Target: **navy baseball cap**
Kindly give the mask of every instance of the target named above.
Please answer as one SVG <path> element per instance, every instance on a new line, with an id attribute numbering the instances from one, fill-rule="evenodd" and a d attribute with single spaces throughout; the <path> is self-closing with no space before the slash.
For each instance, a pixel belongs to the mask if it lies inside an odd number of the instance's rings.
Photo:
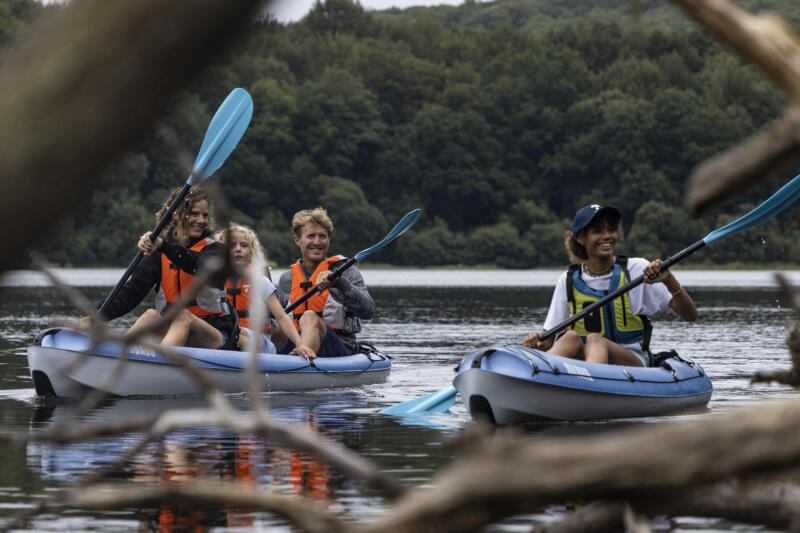
<path id="1" fill-rule="evenodd" d="M 608 206 L 601 206 L 598 204 L 590 204 L 577 211 L 571 225 L 571 230 L 574 235 L 589 225 L 596 216 L 601 215 L 607 215 L 609 219 L 618 224 L 621 219 L 621 214 L 616 208 Z"/>

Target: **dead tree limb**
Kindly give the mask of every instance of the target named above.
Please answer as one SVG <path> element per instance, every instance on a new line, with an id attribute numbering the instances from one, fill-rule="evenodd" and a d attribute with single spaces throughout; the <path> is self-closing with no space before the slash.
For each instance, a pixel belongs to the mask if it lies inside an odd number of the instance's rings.
<path id="1" fill-rule="evenodd" d="M 757 481 L 745 483 L 735 479 L 729 479 L 698 488 L 679 491 L 655 498 L 645 499 L 633 497 L 630 501 L 631 507 L 640 513 L 650 515 L 714 517 L 788 531 L 797 531 L 800 524 L 800 488 L 797 484 L 783 481 Z M 551 522 L 535 526 L 531 533 L 579 533 L 586 532 L 609 533 L 623 530 L 625 506 L 622 502 L 598 501 L 586 505 L 577 510 Z"/>
<path id="2" fill-rule="evenodd" d="M 783 402 L 677 423 L 665 423 L 611 436 L 524 440 L 517 437 L 498 436 L 488 441 L 480 452 L 472 454 L 444 470 L 431 481 L 432 489 L 415 491 L 398 501 L 386 516 L 370 525 L 368 531 L 435 531 L 443 528 L 449 531 L 469 531 L 506 517 L 521 513 L 534 512 L 546 504 L 556 501 L 599 498 L 617 500 L 671 495 L 691 487 L 715 482 L 731 475 L 745 476 L 776 471 L 795 464 L 800 457 L 800 402 Z"/>
<path id="3" fill-rule="evenodd" d="M 788 335 L 786 344 L 789 349 L 792 366 L 789 370 L 763 371 L 757 372 L 750 378 L 750 383 L 764 383 L 775 382 L 791 386 L 796 388 L 800 387 L 800 322 L 800 303 L 797 298 L 796 290 L 784 275 L 776 272 L 775 279 L 781 290 L 781 297 L 792 309 L 795 315 L 794 319 L 787 321 L 787 329 Z"/>
<path id="4" fill-rule="evenodd" d="M 173 503 L 187 503 L 221 505 L 232 505 L 274 512 L 285 517 L 303 531 L 314 533 L 332 533 L 350 531 L 348 525 L 337 515 L 328 511 L 316 501 L 300 496 L 287 497 L 262 490 L 255 490 L 251 487 L 228 483 L 227 484 L 198 481 L 190 484 L 173 484 L 154 487 L 128 484 L 92 486 L 90 490 L 86 489 L 71 491 L 63 501 L 64 505 L 95 510 L 109 510 L 127 507 L 155 506 Z"/>
<path id="5" fill-rule="evenodd" d="M 625 504 L 618 502 L 597 501 L 588 504 L 573 512 L 551 522 L 535 526 L 530 533 L 616 533 L 624 530 L 624 522 Z"/>
<path id="6" fill-rule="evenodd" d="M 0 114 L 3 118 L 0 140 L 4 155 L 0 160 L 0 226 L 9 229 L 7 247 L 0 261 L 0 272 L 21 265 L 24 250 L 50 233 L 60 217 L 69 214 L 102 172 L 126 146 L 142 137 L 164 110 L 173 92 L 186 84 L 246 32 L 259 6 L 260 0 L 225 1 L 218 0 L 76 0 L 38 24 L 31 40 L 19 46 L 0 68 Z"/>
<path id="7" fill-rule="evenodd" d="M 784 172 L 787 167 L 800 162 L 800 136 L 798 130 L 800 116 L 800 38 L 787 23 L 773 14 L 753 15 L 743 10 L 728 0 L 672 0 L 675 4 L 729 45 L 740 55 L 762 70 L 786 96 L 790 107 L 782 121 L 768 131 L 744 141 L 737 146 L 702 163 L 691 172 L 685 201 L 688 211 L 695 213 L 700 212 L 715 202 L 765 177 Z"/>

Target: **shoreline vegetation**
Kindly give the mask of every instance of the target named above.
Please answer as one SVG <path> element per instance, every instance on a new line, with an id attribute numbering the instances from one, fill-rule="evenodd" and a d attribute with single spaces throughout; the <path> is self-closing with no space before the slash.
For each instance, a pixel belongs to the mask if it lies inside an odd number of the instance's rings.
<path id="1" fill-rule="evenodd" d="M 369 262 L 357 265 L 360 270 L 405 270 L 409 269 L 422 270 L 503 270 L 513 271 L 532 270 L 565 270 L 569 265 L 565 264 L 548 266 L 533 266 L 525 268 L 506 268 L 493 264 L 468 265 L 462 264 L 436 265 L 423 265 L 419 266 Z M 687 270 L 719 270 L 734 271 L 738 270 L 757 271 L 795 271 L 800 270 L 800 265 L 788 263 L 738 262 L 721 265 L 709 262 L 695 262 L 685 261 L 671 268 L 676 271 Z M 52 264 L 53 268 L 76 269 L 121 269 L 125 266 L 117 265 L 60 265 Z M 290 265 L 280 265 L 274 262 L 270 262 L 270 267 L 274 270 L 283 270 L 288 269 Z"/>
<path id="2" fill-rule="evenodd" d="M 254 227 L 275 262 L 289 264 L 297 252 L 288 230 L 293 212 L 322 204 L 333 218 L 335 250 L 350 254 L 375 241 L 404 213 L 420 207 L 424 215 L 412 231 L 381 253 L 383 262 L 407 266 L 492 265 L 507 269 L 564 265 L 563 238 L 574 211 L 592 201 L 615 206 L 622 211 L 628 256 L 654 257 L 679 250 L 712 229 L 743 215 L 793 177 L 789 172 L 724 202 L 696 221 L 685 214 L 681 198 L 687 176 L 699 162 L 772 125 L 785 112 L 785 100 L 769 81 L 672 6 L 645 1 L 635 22 L 627 0 L 589 4 L 564 0 L 554 2 L 506 0 L 404 10 L 368 11 L 350 0 L 327 0 L 317 3 L 304 20 L 288 25 L 266 19 L 255 22 L 250 38 L 206 70 L 190 88 L 182 90 L 164 121 L 190 151 L 199 145 L 211 114 L 232 87 L 243 87 L 253 96 L 255 107 L 251 126 L 237 149 L 211 180 L 228 201 L 231 220 Z M 155 208 L 185 177 L 174 155 L 155 135 L 136 144 L 107 173 L 76 214 L 60 222 L 60 231 L 38 247 L 51 262 L 71 265 L 127 264 L 137 236 L 152 227 Z M 702 252 L 710 264 L 755 264 L 800 263 L 800 217 L 788 213 L 729 244 Z M 25 0 L 14 0 L 12 9 L 0 12 L 0 50 L 7 49 L 41 13 L 64 8 Z M 743 0 L 742 8 L 773 9 L 794 25 L 800 21 L 800 6 L 785 1 Z"/>

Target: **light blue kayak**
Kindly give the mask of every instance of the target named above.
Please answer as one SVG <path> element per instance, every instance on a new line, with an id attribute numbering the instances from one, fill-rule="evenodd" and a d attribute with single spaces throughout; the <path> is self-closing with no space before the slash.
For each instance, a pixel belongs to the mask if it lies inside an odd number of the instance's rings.
<path id="1" fill-rule="evenodd" d="M 712 395 L 712 383 L 702 367 L 690 359 L 676 354 L 666 358 L 654 367 L 634 367 L 597 364 L 566 358 L 517 345 L 513 346 L 492 346 L 470 353 L 460 362 L 454 384 L 473 418 L 485 417 L 499 424 L 549 420 L 584 420 L 645 417 L 661 415 L 691 408 L 704 407 Z"/>
<path id="2" fill-rule="evenodd" d="M 199 394 L 204 391 L 177 363 L 153 351 L 135 346 L 126 350 L 121 343 L 107 342 L 92 346 L 86 334 L 68 329 L 50 329 L 39 334 L 28 350 L 28 361 L 37 396 L 81 397 L 91 390 L 99 389 L 117 396 L 175 396 Z M 322 357 L 309 361 L 300 356 L 272 354 L 257 354 L 258 370 L 263 391 L 290 391 L 352 386 L 382 381 L 387 377 L 391 367 L 391 360 L 380 351 L 365 346 L 364 352 L 344 357 Z M 179 347 L 174 349 L 204 371 L 222 392 L 233 393 L 245 391 L 245 375 L 249 354 L 237 351 Z"/>

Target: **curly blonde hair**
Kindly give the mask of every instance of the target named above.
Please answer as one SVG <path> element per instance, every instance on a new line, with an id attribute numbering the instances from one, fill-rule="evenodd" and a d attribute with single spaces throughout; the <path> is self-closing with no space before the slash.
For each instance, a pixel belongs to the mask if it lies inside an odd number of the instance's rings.
<path id="1" fill-rule="evenodd" d="M 325 209 L 321 207 L 316 207 L 318 208 L 302 210 L 294 214 L 292 221 L 292 226 L 295 237 L 300 237 L 302 233 L 302 228 L 309 224 L 314 224 L 319 225 L 327 230 L 329 237 L 333 231 L 333 224 Z"/>
<path id="2" fill-rule="evenodd" d="M 228 227 L 214 235 L 214 239 L 228 246 L 230 242 L 232 232 L 241 232 L 244 236 L 251 250 L 251 255 L 249 265 L 263 266 L 267 265 L 266 253 L 259 240 L 254 230 L 247 226 L 231 223 Z"/>

